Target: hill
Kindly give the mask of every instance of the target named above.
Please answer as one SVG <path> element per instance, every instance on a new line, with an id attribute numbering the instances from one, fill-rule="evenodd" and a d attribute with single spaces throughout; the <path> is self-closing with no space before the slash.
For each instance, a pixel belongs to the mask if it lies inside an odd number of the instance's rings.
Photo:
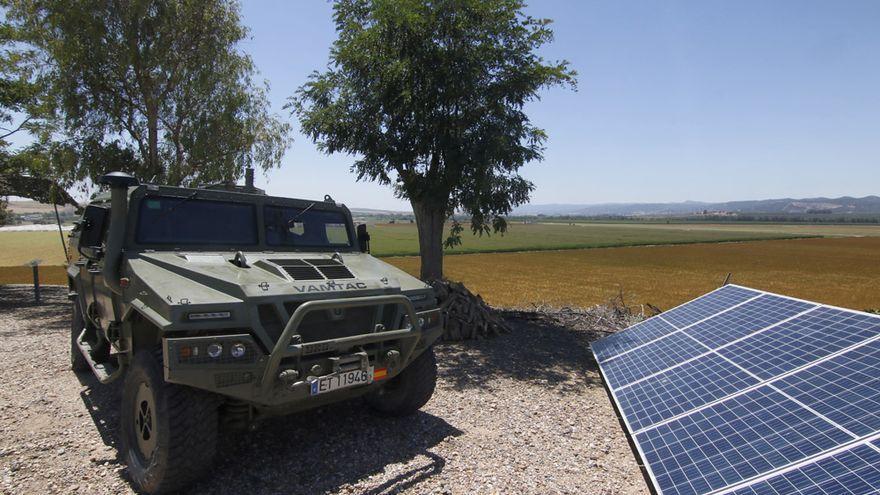
<path id="1" fill-rule="evenodd" d="M 815 213 L 848 214 L 880 214 L 880 196 L 868 196 L 861 198 L 847 197 L 834 198 L 810 198 L 798 199 L 790 198 L 712 203 L 689 201 L 674 203 L 616 203 L 594 204 L 563 204 L 525 205 L 515 209 L 512 214 L 519 216 L 543 215 L 600 216 L 604 215 L 625 216 L 674 216 L 699 214 L 704 212 L 745 214 L 747 213 L 782 214 Z"/>

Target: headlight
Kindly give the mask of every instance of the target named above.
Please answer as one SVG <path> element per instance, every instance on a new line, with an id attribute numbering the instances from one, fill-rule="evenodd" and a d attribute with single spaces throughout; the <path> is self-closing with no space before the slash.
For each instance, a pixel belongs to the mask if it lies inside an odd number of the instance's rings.
<path id="1" fill-rule="evenodd" d="M 207 348 L 207 352 L 208 356 L 215 359 L 221 356 L 223 350 L 223 346 L 218 343 L 210 343 Z"/>
<path id="2" fill-rule="evenodd" d="M 235 343 L 231 348 L 231 353 L 232 357 L 236 358 L 240 358 L 244 356 L 246 352 L 246 348 L 244 344 L 240 343 Z"/>

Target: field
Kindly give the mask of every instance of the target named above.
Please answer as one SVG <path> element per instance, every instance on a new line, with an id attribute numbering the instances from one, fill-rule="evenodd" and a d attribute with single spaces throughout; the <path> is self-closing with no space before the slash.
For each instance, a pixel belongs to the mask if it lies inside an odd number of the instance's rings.
<path id="1" fill-rule="evenodd" d="M 534 303 L 583 306 L 605 302 L 622 290 L 628 304 L 650 303 L 667 309 L 717 287 L 730 272 L 734 283 L 854 309 L 880 308 L 880 237 L 860 238 L 810 239 L 733 243 L 598 249 L 567 251 L 479 254 L 445 258 L 445 272 L 449 278 L 461 281 L 484 297 L 490 304 L 502 306 L 527 306 Z M 412 273 L 418 273 L 418 259 L 413 257 L 390 258 L 392 263 Z"/>
<path id="2" fill-rule="evenodd" d="M 720 224 L 681 224 L 591 223 L 561 224 L 557 223 L 537 224 L 511 223 L 507 234 L 475 237 L 467 229 L 463 236 L 463 244 L 446 252 L 450 254 L 464 254 L 478 252 L 504 252 L 668 244 L 677 244 L 776 239 L 801 236 L 880 235 L 880 226 L 855 227 L 843 226 L 814 226 L 806 233 L 787 225 L 765 225 L 731 226 Z M 417 233 L 414 224 L 380 224 L 370 226 L 373 252 L 379 256 L 410 255 L 418 253 Z"/>
<path id="3" fill-rule="evenodd" d="M 630 304 L 650 303 L 666 309 L 718 286 L 729 271 L 737 283 L 857 309 L 880 308 L 880 227 L 840 225 L 614 224 L 513 224 L 508 235 L 476 238 L 466 233 L 464 246 L 453 251 L 456 255 L 479 250 L 487 253 L 446 257 L 446 275 L 464 282 L 493 304 L 503 306 L 527 306 L 531 304 L 590 305 L 604 302 L 622 291 Z M 56 232 L 0 232 L 0 283 L 31 283 L 31 269 L 23 265 L 33 258 L 42 259 L 41 278 L 43 284 L 65 284 L 63 252 Z M 416 229 L 410 224 L 371 225 L 374 254 L 381 256 L 417 253 Z M 396 255 L 386 260 L 417 274 L 418 258 Z M 749 241 L 803 235 L 830 236 L 825 238 Z"/>

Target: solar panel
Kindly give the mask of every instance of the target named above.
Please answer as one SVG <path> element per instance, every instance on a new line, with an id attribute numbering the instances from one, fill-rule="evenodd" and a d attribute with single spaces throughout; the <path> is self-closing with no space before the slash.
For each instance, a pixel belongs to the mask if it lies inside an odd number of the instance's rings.
<path id="1" fill-rule="evenodd" d="M 808 493 L 825 494 L 865 494 L 880 493 L 880 452 L 863 443 L 837 454 L 777 475 L 735 491 L 733 495 L 802 495 L 806 492 L 805 487 L 814 488 Z"/>
<path id="2" fill-rule="evenodd" d="M 597 360 L 604 361 L 611 357 L 631 350 L 641 345 L 657 339 L 673 332 L 677 331 L 677 328 L 658 318 L 652 318 L 637 324 L 629 328 L 627 332 L 619 332 L 597 342 L 593 345 L 592 349 Z"/>
<path id="3" fill-rule="evenodd" d="M 880 477 L 880 316 L 840 309 L 738 286 L 727 286 L 595 343 L 593 349 L 605 383 L 656 491 L 662 494 L 751 493 L 878 493 Z"/>
<path id="4" fill-rule="evenodd" d="M 782 374 L 880 334 L 880 326 L 877 319 L 871 316 L 844 311 L 832 308 L 821 307 L 795 320 L 782 323 L 771 332 L 764 332 L 752 338 L 738 342 L 722 350 L 720 354 L 763 379 L 768 379 Z"/>
<path id="5" fill-rule="evenodd" d="M 628 387 L 618 388 L 618 396 L 623 413 L 627 416 L 634 431 L 638 431 L 655 423 L 694 409 L 713 400 L 730 395 L 744 388 L 759 383 L 757 379 L 716 355 L 710 355 L 705 359 L 689 362 L 680 367 L 668 370 L 653 380 L 646 380 Z"/>

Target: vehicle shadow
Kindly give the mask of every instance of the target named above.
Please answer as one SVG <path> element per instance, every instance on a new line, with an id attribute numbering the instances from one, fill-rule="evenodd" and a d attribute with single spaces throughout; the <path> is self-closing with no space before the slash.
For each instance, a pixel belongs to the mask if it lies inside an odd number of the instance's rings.
<path id="1" fill-rule="evenodd" d="M 362 400 L 357 399 L 289 416 L 270 419 L 261 423 L 254 432 L 221 431 L 217 458 L 211 473 L 185 493 L 197 494 L 208 493 L 312 493 L 333 492 L 383 471 L 390 465 L 400 463 L 407 465 L 390 479 L 364 492 L 373 495 L 384 495 L 402 492 L 441 472 L 447 460 L 429 450 L 445 439 L 463 433 L 440 418 L 423 412 L 405 418 L 386 418 L 370 413 Z M 81 398 L 105 445 L 112 447 L 115 457 L 103 460 L 121 464 L 119 430 L 120 384 L 101 385 L 91 374 L 81 373 L 76 375 L 84 387 Z M 123 477 L 130 482 L 126 470 L 122 470 Z"/>
<path id="2" fill-rule="evenodd" d="M 589 346 L 591 342 L 605 335 L 587 328 L 583 329 L 574 328 L 549 315 L 537 312 L 525 312 L 517 311 L 503 313 L 511 331 L 493 338 L 462 343 L 442 343 L 438 358 L 442 380 L 458 390 L 475 387 L 484 387 L 493 379 L 506 378 L 552 387 L 561 393 L 576 393 L 584 387 L 601 386 L 597 365 Z"/>
<path id="3" fill-rule="evenodd" d="M 372 495 L 383 495 L 400 493 L 441 472 L 447 460 L 429 450 L 445 439 L 463 434 L 440 417 L 423 412 L 404 418 L 381 417 L 369 412 L 362 400 L 353 400 L 294 415 L 268 420 L 256 431 L 249 434 L 239 433 L 228 434 L 221 439 L 218 460 L 211 476 L 193 488 L 190 493 L 313 493 L 334 492 L 389 469 L 401 469 L 388 480 L 363 492 Z"/>

